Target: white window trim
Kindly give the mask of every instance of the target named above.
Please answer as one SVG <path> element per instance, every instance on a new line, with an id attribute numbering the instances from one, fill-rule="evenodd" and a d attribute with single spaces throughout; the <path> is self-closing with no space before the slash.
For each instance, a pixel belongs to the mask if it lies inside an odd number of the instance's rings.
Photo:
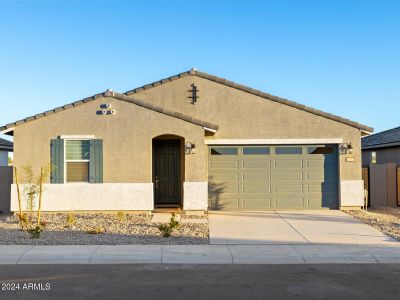
<path id="1" fill-rule="evenodd" d="M 67 182 L 67 162 L 88 162 L 88 168 L 89 168 L 88 172 L 90 173 L 90 158 L 86 160 L 67 160 L 66 157 L 66 145 L 68 140 L 90 140 L 94 139 L 94 136 L 95 135 L 91 136 L 60 136 L 60 138 L 64 140 L 64 184 L 77 184 L 75 183 L 83 184 L 87 183 L 87 184 L 91 183 L 89 179 L 88 182 L 84 181 L 80 182 Z M 93 138 L 89 138 L 89 137 L 93 137 Z M 91 175 L 89 174 L 88 174 L 89 176 Z"/>
<path id="2" fill-rule="evenodd" d="M 309 145 L 324 144 L 338 144 L 343 143 L 343 138 L 307 138 L 305 139 L 207 139 L 203 142 L 208 145 L 296 145 L 296 144 L 300 145 L 304 145 L 311 144 Z"/>
<path id="3" fill-rule="evenodd" d="M 69 140 L 90 140 L 95 139 L 95 135 L 62 135 L 61 134 L 60 139 Z"/>

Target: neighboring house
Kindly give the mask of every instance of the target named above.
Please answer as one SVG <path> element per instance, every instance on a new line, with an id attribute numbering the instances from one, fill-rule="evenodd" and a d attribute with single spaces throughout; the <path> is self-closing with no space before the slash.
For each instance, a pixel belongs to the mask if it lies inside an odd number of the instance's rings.
<path id="1" fill-rule="evenodd" d="M 181 207 L 185 210 L 229 209 L 276 209 L 360 207 L 363 202 L 363 184 L 361 176 L 361 136 L 374 131 L 370 127 L 192 69 L 188 71 L 121 94 L 110 90 L 2 127 L 0 131 L 14 136 L 14 166 L 19 167 L 30 163 L 37 172 L 41 166 L 51 163 L 53 168 L 50 180 L 45 186 L 43 210 L 53 211 L 68 210 L 152 210 L 156 207 Z M 17 209 L 16 189 L 13 185 L 11 209 Z"/>
<path id="2" fill-rule="evenodd" d="M 388 130 L 362 138 L 362 156 L 363 166 L 367 166 L 372 163 L 382 164 L 387 163 L 393 163 L 400 166 L 400 126 L 392 129 Z"/>
<path id="3" fill-rule="evenodd" d="M 13 143 L 7 140 L 0 138 L 0 166 L 8 166 L 8 154 L 13 151 Z"/>
<path id="4" fill-rule="evenodd" d="M 362 138 L 362 156 L 364 185 L 366 190 L 368 190 L 369 199 L 369 203 L 371 207 L 390 206 L 394 207 L 400 205 L 400 127 L 391 129 Z"/>

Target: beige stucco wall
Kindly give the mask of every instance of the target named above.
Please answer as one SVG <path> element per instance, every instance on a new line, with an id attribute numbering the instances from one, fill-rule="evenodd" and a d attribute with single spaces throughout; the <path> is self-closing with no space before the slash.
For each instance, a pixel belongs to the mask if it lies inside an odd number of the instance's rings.
<path id="1" fill-rule="evenodd" d="M 352 154 L 340 155 L 340 174 L 341 180 L 361 180 L 361 134 L 359 129 L 288 106 L 275 102 L 195 76 L 188 76 L 147 90 L 143 90 L 130 96 L 157 104 L 179 112 L 191 115 L 202 120 L 217 124 L 221 127 L 212 138 L 219 139 L 273 139 L 330 138 L 342 138 L 345 143 L 351 142 L 354 149 Z M 199 90 L 197 103 L 193 105 L 188 97 L 192 94 L 188 91 L 194 82 Z M 355 162 L 346 162 L 346 156 L 354 157 Z"/>
<path id="2" fill-rule="evenodd" d="M 139 183 L 152 182 L 152 138 L 165 134 L 169 134 L 181 136 L 187 141 L 196 143 L 197 154 L 185 155 L 185 181 L 206 181 L 206 147 L 204 143 L 204 131 L 202 127 L 174 118 L 125 102 L 110 98 L 100 98 L 75 108 L 66 110 L 16 127 L 14 133 L 14 165 L 19 168 L 30 163 L 38 173 L 41 165 L 50 164 L 50 139 L 56 138 L 61 135 L 93 135 L 98 139 L 103 139 L 103 173 L 105 183 Z M 115 115 L 97 115 L 96 112 L 102 103 L 110 103 L 117 112 Z"/>

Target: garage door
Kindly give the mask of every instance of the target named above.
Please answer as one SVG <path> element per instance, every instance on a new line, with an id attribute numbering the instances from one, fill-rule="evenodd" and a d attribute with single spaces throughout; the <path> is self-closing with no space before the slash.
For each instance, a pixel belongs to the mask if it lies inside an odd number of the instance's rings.
<path id="1" fill-rule="evenodd" d="M 337 146 L 333 145 L 264 146 L 231 146 L 210 146 L 208 150 L 209 158 L 209 204 L 211 209 L 242 209 L 307 208 L 311 209 L 318 208 L 338 208 L 338 168 L 337 164 L 338 156 Z"/>

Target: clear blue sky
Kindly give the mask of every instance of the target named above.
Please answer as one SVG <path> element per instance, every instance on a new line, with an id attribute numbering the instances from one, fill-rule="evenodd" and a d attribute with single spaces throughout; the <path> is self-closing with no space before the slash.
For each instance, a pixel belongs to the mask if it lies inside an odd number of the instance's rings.
<path id="1" fill-rule="evenodd" d="M 1 125 L 101 92 L 109 88 L 122 92 L 195 67 L 203 71 L 237 82 L 374 127 L 376 132 L 400 125 L 400 1 L 369 0 L 291 1 L 168 1 L 20 1 L 0 2 L 0 81 Z"/>

